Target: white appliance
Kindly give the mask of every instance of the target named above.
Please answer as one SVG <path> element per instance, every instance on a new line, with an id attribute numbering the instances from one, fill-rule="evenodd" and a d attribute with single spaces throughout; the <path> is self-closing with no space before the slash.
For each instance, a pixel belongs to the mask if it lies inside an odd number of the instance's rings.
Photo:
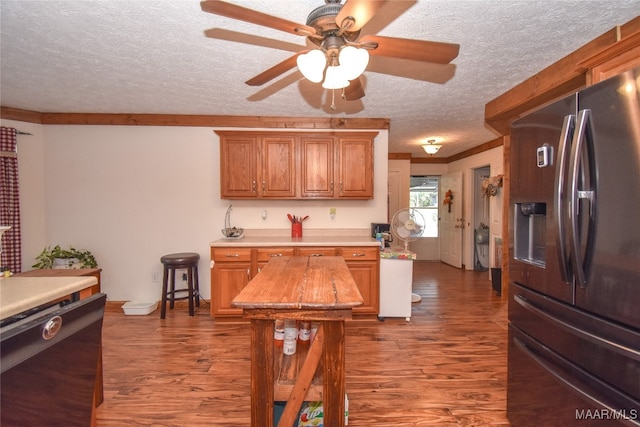
<path id="1" fill-rule="evenodd" d="M 394 250 L 386 249 L 381 253 L 380 266 L 380 296 L 379 317 L 382 321 L 385 317 L 404 317 L 406 321 L 410 321 L 412 306 L 412 288 L 413 266 L 414 253 L 397 248 Z"/>

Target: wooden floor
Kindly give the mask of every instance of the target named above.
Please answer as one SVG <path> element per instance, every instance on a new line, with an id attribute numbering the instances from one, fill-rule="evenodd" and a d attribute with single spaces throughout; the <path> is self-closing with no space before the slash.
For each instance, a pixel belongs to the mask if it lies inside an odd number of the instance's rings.
<path id="1" fill-rule="evenodd" d="M 507 332 L 506 299 L 492 292 L 487 272 L 462 271 L 440 263 L 414 262 L 414 291 L 422 296 L 422 302 L 413 304 L 411 323 L 401 319 L 354 321 L 347 324 L 346 378 L 349 401 L 349 427 L 392 426 L 506 426 Z M 103 326 L 104 402 L 97 411 L 97 426 L 249 426 L 250 386 L 249 324 L 226 324 L 214 322 L 209 315 L 208 305 L 204 305 L 192 319 L 185 308 L 168 311 L 166 320 L 160 320 L 158 311 L 148 316 L 124 316 L 118 306 L 110 305 Z"/>

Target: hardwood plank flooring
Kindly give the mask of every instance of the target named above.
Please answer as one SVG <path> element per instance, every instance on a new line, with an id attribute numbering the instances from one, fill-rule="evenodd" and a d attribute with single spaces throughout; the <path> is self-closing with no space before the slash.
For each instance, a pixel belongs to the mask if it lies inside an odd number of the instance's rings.
<path id="1" fill-rule="evenodd" d="M 422 296 L 422 302 L 413 304 L 411 321 L 392 319 L 348 322 L 346 326 L 346 378 L 349 401 L 349 427 L 390 426 L 509 426 L 506 415 L 507 343 L 507 301 L 492 291 L 487 272 L 462 271 L 440 263 L 414 262 L 414 291 Z M 248 323 L 216 323 L 210 318 L 208 303 L 201 306 L 195 317 L 189 317 L 186 307 L 168 310 L 166 320 L 159 320 L 159 310 L 148 316 L 124 316 L 118 305 L 110 304 L 105 316 L 103 331 L 104 401 L 97 411 L 97 426 L 250 426 L 250 356 Z"/>

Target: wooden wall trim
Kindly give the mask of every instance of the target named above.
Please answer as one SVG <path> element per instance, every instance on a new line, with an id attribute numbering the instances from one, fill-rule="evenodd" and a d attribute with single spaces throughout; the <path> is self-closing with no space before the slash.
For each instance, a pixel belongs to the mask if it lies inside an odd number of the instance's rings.
<path id="1" fill-rule="evenodd" d="M 84 113 L 39 113 L 7 107 L 1 107 L 0 114 L 1 118 L 51 125 L 119 125 L 142 126 L 179 126 L 256 128 L 293 129 L 390 129 L 390 120 L 385 118 L 340 118 L 306 117 L 232 116 L 210 115 L 146 114 L 106 114 Z"/>
<path id="2" fill-rule="evenodd" d="M 503 137 L 501 137 L 488 142 L 472 148 L 457 154 L 455 154 L 446 158 L 431 157 L 423 158 L 417 158 L 411 157 L 411 164 L 446 164 L 476 155 L 480 153 L 503 145 Z M 392 159 L 390 154 L 389 159 Z"/>
<path id="3" fill-rule="evenodd" d="M 447 159 L 449 163 L 460 160 L 464 158 L 470 157 L 485 151 L 502 146 L 504 142 L 502 137 L 498 138 L 467 150 L 449 157 Z"/>
<path id="4" fill-rule="evenodd" d="M 42 124 L 42 113 L 14 108 L 1 106 L 0 109 L 0 118 L 8 120 L 22 121 L 22 122 Z"/>
<path id="5" fill-rule="evenodd" d="M 411 154 L 409 153 L 388 153 L 388 160 L 411 160 L 412 158 Z"/>

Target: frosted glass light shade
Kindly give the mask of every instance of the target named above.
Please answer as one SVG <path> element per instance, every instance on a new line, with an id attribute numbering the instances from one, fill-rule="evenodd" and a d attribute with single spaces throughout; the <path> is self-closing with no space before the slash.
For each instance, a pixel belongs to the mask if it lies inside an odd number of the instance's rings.
<path id="1" fill-rule="evenodd" d="M 344 74 L 347 80 L 352 80 L 360 76 L 365 70 L 368 64 L 369 58 L 369 54 L 367 50 L 353 47 L 354 46 L 347 46 L 342 48 L 339 54 L 339 62 L 341 67 L 344 67 Z"/>
<path id="2" fill-rule="evenodd" d="M 349 80 L 345 77 L 344 72 L 341 66 L 328 66 L 326 72 L 324 81 L 321 86 L 326 89 L 340 89 L 349 86 Z"/>
<path id="3" fill-rule="evenodd" d="M 318 49 L 315 49 L 307 53 L 298 56 L 296 60 L 298 68 L 305 78 L 315 83 L 318 83 L 322 81 L 325 67 L 327 62 L 324 52 Z"/>
<path id="4" fill-rule="evenodd" d="M 432 155 L 437 153 L 442 146 L 442 145 L 430 143 L 428 144 L 422 145 L 422 147 L 426 153 Z"/>

